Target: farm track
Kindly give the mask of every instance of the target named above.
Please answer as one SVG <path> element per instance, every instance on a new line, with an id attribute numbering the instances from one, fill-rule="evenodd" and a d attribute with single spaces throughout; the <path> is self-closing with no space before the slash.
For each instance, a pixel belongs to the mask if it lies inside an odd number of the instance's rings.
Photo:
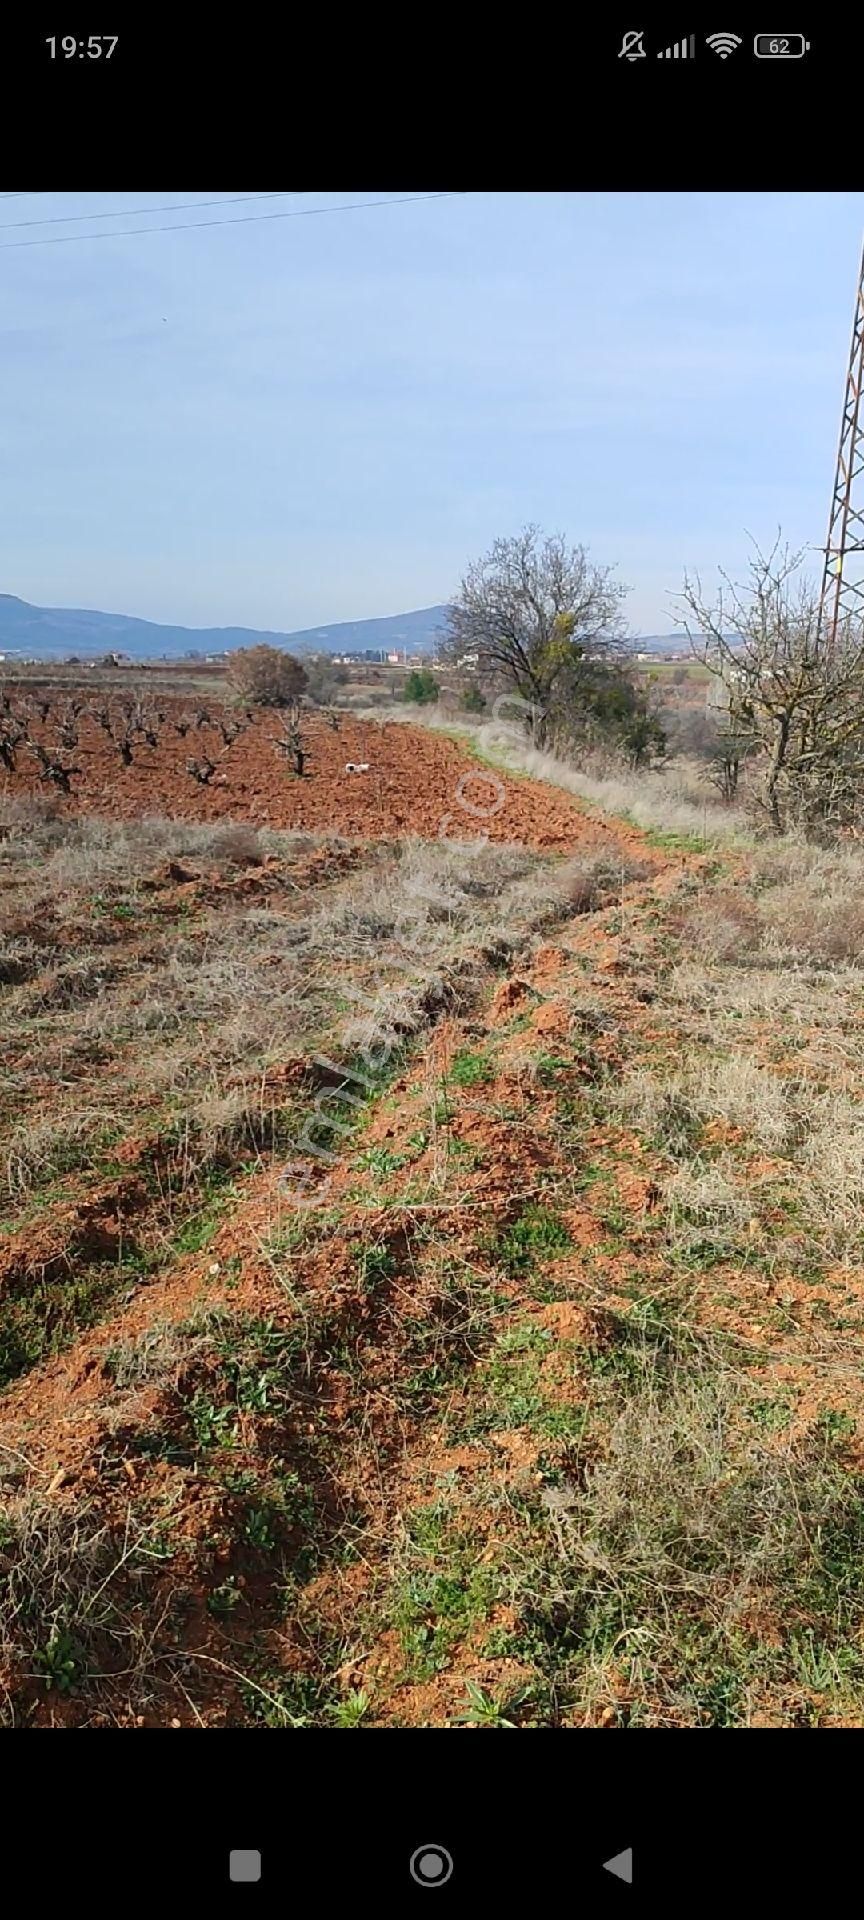
<path id="1" fill-rule="evenodd" d="M 116 875 L 80 909 L 19 864 L 4 862 L 5 928 L 14 956 L 9 975 L 14 1006 L 4 1038 L 7 1126 L 32 1113 L 42 1125 L 56 1108 L 88 1107 L 96 1083 L 121 1122 L 105 1147 L 35 1199 L 24 1189 L 0 1236 L 0 1298 L 5 1319 L 4 1480 L 12 1501 L 48 1498 L 60 1529 L 68 1512 L 77 1535 L 82 1502 L 98 1537 L 112 1541 L 123 1510 L 182 1505 L 188 1538 L 186 1578 L 173 1558 L 167 1588 L 173 1610 L 192 1607 L 202 1665 L 204 1645 L 222 1646 L 202 1578 L 198 1496 L 210 1477 L 181 1445 L 181 1495 L 168 1460 L 137 1459 L 134 1432 L 160 1394 L 138 1395 L 129 1427 L 122 1421 L 106 1355 L 209 1310 L 225 1315 L 224 1277 L 245 1290 L 226 1309 L 248 1319 L 245 1285 L 274 1274 L 273 1248 L 293 1232 L 291 1210 L 279 1188 L 275 1127 L 316 1092 L 309 1071 L 310 1030 L 299 1029 L 296 1052 L 268 1061 L 256 1091 L 273 1133 L 216 1154 L 204 1188 L 184 1171 L 186 1149 L 135 1072 L 142 1036 L 134 1027 L 104 1050 L 98 1027 L 104 1005 L 146 1006 L 179 926 L 185 945 L 206 955 L 227 927 L 241 931 L 249 911 L 286 925 L 318 894 L 328 901 L 375 877 L 408 827 L 458 841 L 477 838 L 476 815 L 452 805 L 454 792 L 473 809 L 493 808 L 488 837 L 505 848 L 521 840 L 541 853 L 585 851 L 628 859 L 640 837 L 590 818 L 569 799 L 536 792 L 524 780 L 493 780 L 447 739 L 345 721 L 339 734 L 314 726 L 309 778 L 296 782 L 277 762 L 264 715 L 226 755 L 217 791 L 180 780 L 186 741 L 162 751 L 136 748 L 132 767 L 117 766 L 100 730 L 79 715 L 75 762 L 86 770 L 70 796 L 50 791 L 27 767 L 5 779 L 6 797 L 14 802 L 40 789 L 56 822 L 106 814 L 134 823 L 143 812 L 235 824 L 287 828 L 298 836 L 295 856 L 240 854 L 213 864 L 198 856 L 163 859 L 124 884 Z M 470 958 L 470 944 L 434 986 L 432 1020 L 458 1001 L 482 999 L 502 956 Z M 36 1675 L 24 1686 L 24 1712 L 43 1722 L 100 1720 L 100 1704 L 76 1698 L 43 1700 Z M 238 1710 L 238 1694 L 223 1678 L 206 1696 L 217 1721 Z M 161 1722 L 180 1696 L 168 1661 L 169 1694 L 152 1678 L 159 1704 L 146 1717 Z M 28 1326 L 31 1318 L 44 1321 L 57 1357 L 41 1363 Z M 370 759 L 371 778 L 345 778 L 342 758 Z M 94 1009 L 96 1042 L 79 1040 L 80 1007 Z M 320 1038 L 333 1040 L 324 1003 L 314 1009 Z M 324 821 L 332 838 L 306 845 L 302 836 Z M 221 1095 L 244 1077 L 221 1066 Z M 388 964 L 399 991 L 399 949 Z M 119 1716 L 107 1681 L 108 1718 Z M 537 924 L 550 918 L 544 894 Z M 282 1279 L 274 1299 L 284 1314 Z M 648 850 L 647 867 L 663 860 Z"/>
<path id="2" fill-rule="evenodd" d="M 14 1329 L 28 1304 L 68 1302 L 47 1352 L 10 1353 L 0 1453 L 8 1516 L 0 1557 L 14 1602 L 2 1665 L 10 1724 L 252 1726 L 858 1724 L 851 1655 L 820 1652 L 853 1612 L 863 1395 L 854 1352 L 864 1330 L 864 1269 L 811 1250 L 797 1221 L 800 1175 L 788 1154 L 765 1152 L 757 1103 L 773 1074 L 792 1087 L 809 1060 L 800 1032 L 783 1039 L 753 990 L 753 1013 L 725 1012 L 723 966 L 686 988 L 691 946 L 708 916 L 750 915 L 746 859 L 661 846 L 558 795 L 503 776 L 499 842 L 482 856 L 443 848 L 436 831 L 462 776 L 485 777 L 452 742 L 403 728 L 352 732 L 346 721 L 338 757 L 379 757 L 390 822 L 381 840 L 370 807 L 321 793 L 331 735 L 303 784 L 303 802 L 338 838 L 211 862 L 200 851 L 142 868 L 132 890 L 105 888 L 122 1001 L 140 969 L 144 1002 L 156 992 L 154 929 L 180 930 L 191 986 L 226 934 L 245 949 L 240 1014 L 252 1020 L 261 980 L 283 983 L 285 1006 L 252 1077 L 261 1092 L 252 1135 L 232 1117 L 200 1167 L 134 1070 L 136 1034 L 123 1032 L 106 1068 L 111 1087 L 130 1081 L 130 1108 L 103 1159 L 28 1197 L 0 1243 L 0 1306 Z M 626 1448 L 661 1445 L 636 1504 L 683 1517 L 718 1422 L 728 1420 L 717 1477 L 696 1517 L 696 1568 L 729 1484 L 792 1486 L 792 1526 L 814 1496 L 809 1476 L 842 1473 L 813 1536 L 832 1540 L 828 1570 L 744 1591 L 727 1630 L 691 1594 L 647 1614 L 638 1586 L 628 1600 L 637 1654 L 621 1636 L 622 1573 L 599 1600 L 579 1559 L 571 1517 L 624 1425 Z M 401 1038 L 297 1203 L 284 1169 L 309 1106 L 358 1084 L 351 1007 L 373 984 L 390 1012 L 412 976 Z M 28 1013 L 6 1068 L 18 1088 L 44 1059 L 37 1100 L 51 1108 L 76 1035 L 38 974 L 6 989 Z M 426 917 L 403 944 L 418 840 L 400 844 L 396 792 L 421 767 L 425 823 L 437 842 Z M 744 1063 L 740 1110 L 662 1103 L 684 1068 L 711 1077 L 730 1036 Z M 852 979 L 823 985 L 822 1031 L 834 1020 L 840 1072 L 860 1015 Z M 221 1099 L 244 1075 L 190 999 Z M 721 1230 L 683 1210 L 683 1177 L 721 1194 Z M 14 939 L 26 941 L 33 896 L 9 887 Z M 663 1395 L 671 1396 L 669 1457 L 651 1424 Z M 88 919 L 59 902 L 73 952 Z M 830 1059 L 817 1030 L 811 1071 L 822 1076 Z"/>
<path id="3" fill-rule="evenodd" d="M 496 1032 L 513 1009 L 530 1003 L 538 1036 L 554 1031 L 532 977 L 549 982 L 558 950 L 548 944 L 512 976 L 482 965 L 462 990 L 470 1003 L 463 1017 L 446 1014 L 426 1047 L 371 1108 L 369 1125 L 326 1180 L 299 1228 L 275 1163 L 232 1179 L 226 1210 L 214 1213 L 204 1247 L 128 1283 L 91 1329 L 82 1329 L 62 1354 L 7 1388 L 2 1428 L 7 1487 L 30 1490 L 110 1531 L 141 1526 L 143 1539 L 170 1514 L 174 1544 L 169 1573 L 148 1595 L 144 1626 L 168 1607 L 173 1629 L 160 1638 L 146 1684 L 125 1709 L 107 1677 L 89 1698 L 41 1698 L 38 1683 L 18 1708 L 38 1724 L 222 1724 L 268 1716 L 267 1700 L 280 1700 L 279 1666 L 293 1687 L 305 1633 L 303 1590 L 293 1628 L 254 1554 L 234 1544 L 237 1500 L 225 1491 L 223 1470 L 190 1449 L 183 1404 L 204 1392 L 215 1359 L 191 1327 L 219 1326 L 226 1353 L 238 1341 L 291 1342 L 297 1331 L 296 1301 L 323 1326 L 323 1345 L 293 1373 L 295 1405 L 275 1408 L 276 1424 L 262 1408 L 247 1410 L 230 1445 L 229 1480 L 248 1475 L 301 1481 L 316 1514 L 312 1593 L 341 1553 L 347 1514 L 379 1550 L 409 1484 L 416 1490 L 429 1443 L 423 1406 L 403 1403 L 398 1384 L 430 1290 L 416 1263 L 424 1222 L 435 1229 L 434 1257 L 457 1260 L 545 1188 L 561 1156 L 549 1143 L 553 1104 L 515 1077 L 520 1110 L 492 1123 L 473 1120 L 470 1097 L 447 1093 L 466 1113 L 460 1134 L 478 1163 L 451 1194 L 452 1156 L 443 1130 L 424 1144 L 423 1129 L 454 1054 Z M 26 1232 L 6 1251 L 7 1284 L 25 1285 L 53 1262 L 70 1265 L 110 1252 L 99 1235 L 117 1236 L 124 1205 L 130 1234 L 144 1197 L 139 1165 L 159 1143 L 140 1142 L 122 1154 L 130 1173 L 103 1193 L 58 1210 L 35 1236 Z M 180 1344 L 168 1363 L 171 1376 L 119 1387 L 111 1356 L 170 1341 L 173 1328 Z M 391 1180 L 357 1172 L 357 1148 L 397 1161 L 411 1132 L 411 1190 L 403 1203 Z M 228 1621 L 215 1620 L 209 1603 L 224 1590 L 243 1599 Z M 396 1723 L 410 1723 L 411 1699 L 395 1702 Z M 348 1603 L 337 1574 L 333 1600 L 338 1614 Z M 296 1538 L 288 1542 L 303 1564 L 307 1547 Z M 382 1286 L 365 1287 L 366 1261 Z M 268 1677 L 261 1696 L 255 1691 L 262 1662 Z M 199 1338 L 205 1346 L 202 1373 L 194 1356 Z M 267 1371 L 266 1356 L 255 1352 L 250 1365 Z M 341 1343 L 347 1378 L 331 1349 Z M 163 1435 L 152 1458 L 148 1435 Z"/>

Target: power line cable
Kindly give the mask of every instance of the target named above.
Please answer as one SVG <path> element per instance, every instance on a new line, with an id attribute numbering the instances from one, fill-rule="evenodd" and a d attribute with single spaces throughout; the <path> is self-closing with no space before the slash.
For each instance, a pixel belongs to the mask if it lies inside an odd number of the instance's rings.
<path id="1" fill-rule="evenodd" d="M 313 215 L 340 213 L 447 199 L 461 195 L 451 192 L 396 197 L 385 200 L 338 204 L 340 205 L 287 210 L 266 214 L 172 224 L 135 229 L 123 229 L 116 233 L 88 233 L 13 242 L 0 243 L 0 251 L 49 245 L 89 241 L 93 243 L 110 239 L 145 234 L 182 231 L 233 224 L 245 224 L 308 217 Z"/>
<path id="2" fill-rule="evenodd" d="M 26 228 L 51 224 L 67 224 L 196 209 L 205 209 L 228 204 L 236 204 L 295 196 L 283 192 L 222 196 L 211 200 L 177 203 L 159 207 L 128 208 L 64 216 L 43 217 L 0 224 L 0 231 Z"/>

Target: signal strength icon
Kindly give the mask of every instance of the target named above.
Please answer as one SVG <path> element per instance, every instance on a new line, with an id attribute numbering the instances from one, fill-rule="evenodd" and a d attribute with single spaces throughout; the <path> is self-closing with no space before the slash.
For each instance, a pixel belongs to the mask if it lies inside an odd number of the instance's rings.
<path id="1" fill-rule="evenodd" d="M 695 57 L 696 49 L 695 35 L 691 35 L 657 53 L 657 58 L 662 59 L 691 59 Z"/>
<path id="2" fill-rule="evenodd" d="M 741 45 L 741 37 L 731 33 L 717 33 L 706 37 L 706 43 L 720 58 L 725 60 L 731 54 Z"/>

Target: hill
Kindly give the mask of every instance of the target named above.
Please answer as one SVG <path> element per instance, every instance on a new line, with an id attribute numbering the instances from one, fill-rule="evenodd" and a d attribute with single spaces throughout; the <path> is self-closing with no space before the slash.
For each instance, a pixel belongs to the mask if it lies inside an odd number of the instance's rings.
<path id="1" fill-rule="evenodd" d="M 675 653 L 687 654 L 690 650 L 690 639 L 686 633 L 675 631 L 665 634 L 633 635 L 631 641 L 634 650 L 647 653 Z"/>
<path id="2" fill-rule="evenodd" d="M 345 651 L 428 647 L 443 624 L 446 608 L 441 605 L 400 614 L 287 633 L 234 627 L 200 629 L 156 623 L 130 616 L 87 609 L 37 607 L 13 595 L 0 595 L 0 651 L 47 659 L 118 651 L 138 659 L 183 656 L 189 652 L 218 653 L 264 642 L 290 650 Z"/>

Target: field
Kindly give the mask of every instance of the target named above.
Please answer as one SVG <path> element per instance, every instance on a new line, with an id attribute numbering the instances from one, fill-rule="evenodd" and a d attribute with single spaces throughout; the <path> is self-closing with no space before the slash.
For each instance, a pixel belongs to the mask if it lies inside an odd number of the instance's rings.
<path id="1" fill-rule="evenodd" d="M 127 697 L 108 687 L 104 720 L 59 685 L 6 756 L 0 815 L 2 1037 L 0 1057 L 0 1369 L 3 1383 L 0 1656 L 4 1723 L 13 1726 L 652 1726 L 860 1724 L 864 1701 L 862 1395 L 864 1157 L 861 856 L 750 840 L 710 798 L 670 828 L 661 788 L 567 790 L 570 774 L 519 754 L 479 759 L 468 736 L 353 717 L 309 722 L 307 772 L 297 779 L 278 750 L 278 718 L 259 713 L 226 742 L 227 709 L 164 693 L 130 732 Z"/>
<path id="2" fill-rule="evenodd" d="M 15 767 L 7 770 L 7 795 L 50 796 L 58 814 L 94 814 L 133 822 L 148 814 L 192 822 L 242 821 L 293 832 L 330 830 L 367 840 L 401 835 L 473 837 L 480 826 L 493 841 L 517 840 L 538 849 L 564 849 L 573 842 L 573 809 L 567 802 L 525 786 L 498 789 L 497 776 L 465 762 L 457 746 L 442 735 L 385 730 L 378 721 L 337 714 L 335 727 L 315 717 L 303 725 L 308 752 L 305 778 L 293 777 L 283 758 L 279 718 L 264 711 L 236 717 L 221 701 L 207 707 L 163 697 L 156 707 L 114 694 L 99 705 L 101 724 L 89 701 L 71 718 L 67 702 L 34 701 L 26 722 L 35 752 L 13 748 Z M 346 774 L 347 764 L 367 766 L 364 774 Z M 585 825 L 583 836 L 597 831 Z"/>

